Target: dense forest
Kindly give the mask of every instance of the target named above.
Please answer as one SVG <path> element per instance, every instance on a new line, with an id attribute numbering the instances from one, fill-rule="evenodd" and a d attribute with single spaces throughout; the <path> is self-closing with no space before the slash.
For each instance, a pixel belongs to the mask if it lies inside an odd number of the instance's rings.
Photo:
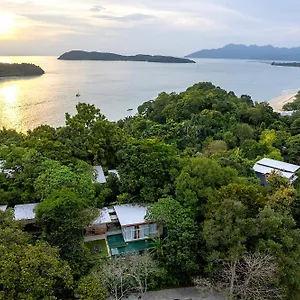
<path id="1" fill-rule="evenodd" d="M 45 73 L 44 72 L 40 67 L 33 64 L 25 63 L 20 64 L 14 63 L 15 64 L 4 63 L 0 63 L 0 77 L 4 77 L 21 76 L 35 76 L 42 75 Z"/>
<path id="2" fill-rule="evenodd" d="M 254 103 L 249 95 L 237 96 L 209 83 L 198 83 L 181 93 L 161 93 L 155 100 L 146 102 L 139 107 L 137 115 L 114 122 L 109 122 L 97 107 L 79 102 L 75 116 L 66 114 L 65 125 L 58 128 L 42 125 L 24 134 L 4 128 L 0 131 L 0 159 L 3 163 L 2 170 L 10 170 L 9 174 L 0 172 L 0 203 L 12 207 L 17 204 L 40 202 L 35 213 L 44 232 L 38 236 L 28 235 L 13 218 L 12 210 L 0 211 L 0 299 L 68 299 L 73 298 L 102 300 L 109 294 L 118 299 L 128 291 L 138 290 L 141 294 L 148 288 L 155 289 L 193 285 L 202 288 L 220 289 L 232 299 L 300 299 L 300 185 L 296 182 L 293 186 L 284 178 L 275 173 L 268 177 L 269 186 L 262 187 L 252 168 L 256 161 L 264 157 L 300 164 L 300 113 L 296 112 L 293 116 L 281 117 L 266 103 Z M 164 233 L 161 239 L 155 239 L 153 250 L 143 255 L 129 258 L 93 256 L 83 242 L 83 230 L 95 216 L 95 209 L 116 203 L 139 203 L 149 205 L 147 219 L 163 224 Z M 111 173 L 105 184 L 93 183 L 93 166 L 101 164 L 106 172 L 110 167 L 119 171 L 120 181 Z"/>

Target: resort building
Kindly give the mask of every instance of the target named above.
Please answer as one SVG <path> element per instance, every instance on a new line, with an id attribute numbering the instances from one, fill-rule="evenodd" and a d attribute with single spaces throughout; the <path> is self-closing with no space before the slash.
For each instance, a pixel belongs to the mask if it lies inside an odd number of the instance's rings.
<path id="1" fill-rule="evenodd" d="M 147 207 L 146 206 L 126 204 L 123 205 L 118 205 L 111 208 L 104 208 L 99 211 L 99 215 L 86 230 L 85 241 L 88 246 L 89 242 L 93 247 L 89 247 L 92 251 L 99 248 L 98 243 L 102 246 L 100 248 L 106 247 L 109 255 L 114 255 L 130 253 L 142 252 L 152 247 L 150 237 L 157 237 L 161 235 L 161 228 L 155 223 L 145 220 L 147 211 Z"/>
<path id="2" fill-rule="evenodd" d="M 260 160 L 254 165 L 253 169 L 260 180 L 262 185 L 266 186 L 267 185 L 267 178 L 272 172 L 276 172 L 277 173 L 281 176 L 287 178 L 290 182 L 292 184 L 296 181 L 298 177 L 297 177 L 296 173 L 300 168 L 300 166 L 283 162 L 281 161 L 265 158 L 264 158 Z"/>

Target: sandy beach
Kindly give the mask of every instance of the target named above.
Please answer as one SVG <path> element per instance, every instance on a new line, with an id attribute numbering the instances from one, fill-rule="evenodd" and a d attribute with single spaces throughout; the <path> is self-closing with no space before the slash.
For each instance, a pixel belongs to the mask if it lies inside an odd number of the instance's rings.
<path id="1" fill-rule="evenodd" d="M 282 109 L 285 104 L 292 102 L 295 100 L 295 97 L 297 93 L 289 93 L 273 98 L 270 102 L 270 106 L 272 107 L 274 111 L 278 112 L 282 112 L 284 110 Z"/>

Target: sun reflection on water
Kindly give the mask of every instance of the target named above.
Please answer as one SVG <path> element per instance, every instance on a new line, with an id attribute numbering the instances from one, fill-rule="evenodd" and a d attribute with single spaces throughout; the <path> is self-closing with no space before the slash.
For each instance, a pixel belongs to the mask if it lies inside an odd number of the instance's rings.
<path id="1" fill-rule="evenodd" d="M 11 59 L 7 58 L 0 57 L 0 63 L 12 63 Z"/>
<path id="2" fill-rule="evenodd" d="M 17 106 L 18 98 L 18 86 L 15 84 L 11 84 L 13 85 L 8 85 L 1 88 L 0 89 L 0 104 L 2 108 L 2 114 L 1 114 L 5 122 L 1 122 L 7 125 L 5 126 L 11 127 L 15 127 L 19 120 L 19 110 Z"/>
<path id="3" fill-rule="evenodd" d="M 17 99 L 17 85 L 11 85 L 9 86 L 4 86 L 1 90 L 1 94 L 3 95 L 5 104 L 7 104 L 12 105 L 16 103 Z"/>

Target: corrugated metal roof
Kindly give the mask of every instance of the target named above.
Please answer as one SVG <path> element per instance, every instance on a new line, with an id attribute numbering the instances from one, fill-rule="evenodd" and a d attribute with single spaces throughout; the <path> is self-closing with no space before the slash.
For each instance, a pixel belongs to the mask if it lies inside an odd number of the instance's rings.
<path id="1" fill-rule="evenodd" d="M 96 181 L 98 183 L 106 183 L 106 179 L 104 174 L 102 166 L 95 166 L 93 167 L 97 174 Z"/>
<path id="2" fill-rule="evenodd" d="M 102 224 L 111 223 L 112 221 L 110 217 L 109 210 L 106 206 L 105 208 L 101 209 L 99 209 L 99 214 L 97 218 L 92 222 L 93 225 L 98 224 Z"/>
<path id="3" fill-rule="evenodd" d="M 295 174 L 292 172 L 288 172 L 280 171 L 276 169 L 269 167 L 267 167 L 257 164 L 255 166 L 254 164 L 253 170 L 256 172 L 266 175 L 266 174 L 270 174 L 272 171 L 276 171 L 279 175 L 288 178 L 286 179 L 290 179 Z"/>
<path id="4" fill-rule="evenodd" d="M 279 171 L 293 172 L 293 173 L 297 171 L 300 167 L 300 166 L 280 161 L 267 158 L 264 158 L 262 159 L 255 164 L 258 164 L 266 167 L 270 167 L 274 169 L 281 170 Z"/>
<path id="5" fill-rule="evenodd" d="M 122 205 L 114 206 L 117 216 L 121 225 L 121 226 L 125 226 L 137 224 L 146 223 L 145 217 L 147 212 L 147 207 L 145 206 L 126 204 Z"/>
<path id="6" fill-rule="evenodd" d="M 7 209 L 7 205 L 1 205 L 0 208 L 0 210 L 5 211 Z"/>
<path id="7" fill-rule="evenodd" d="M 33 203 L 35 204 L 28 204 L 16 205 L 14 208 L 14 212 L 15 220 L 31 220 L 35 219 L 35 214 L 34 210 L 38 203 Z"/>

